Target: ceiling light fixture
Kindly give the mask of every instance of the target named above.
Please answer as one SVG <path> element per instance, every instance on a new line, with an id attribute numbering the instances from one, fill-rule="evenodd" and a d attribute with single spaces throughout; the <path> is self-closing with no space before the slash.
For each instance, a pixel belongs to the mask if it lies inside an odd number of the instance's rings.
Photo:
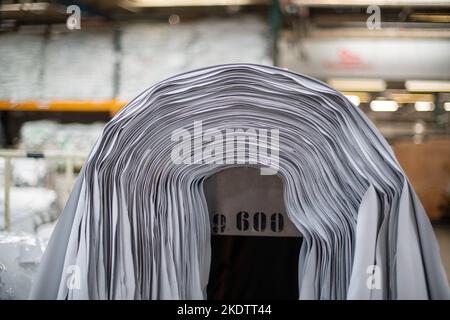
<path id="1" fill-rule="evenodd" d="M 415 106 L 415 110 L 418 111 L 422 112 L 433 111 L 435 107 L 434 103 L 433 102 L 425 101 L 416 101 L 414 105 Z"/>
<path id="2" fill-rule="evenodd" d="M 398 110 L 398 104 L 396 101 L 390 100 L 374 100 L 370 103 L 370 107 L 372 111 L 377 112 L 394 112 Z"/>

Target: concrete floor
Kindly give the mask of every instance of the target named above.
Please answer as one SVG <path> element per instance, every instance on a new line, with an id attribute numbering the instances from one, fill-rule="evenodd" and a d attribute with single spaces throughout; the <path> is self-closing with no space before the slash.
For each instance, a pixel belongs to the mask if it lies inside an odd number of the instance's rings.
<path id="1" fill-rule="evenodd" d="M 440 250 L 441 255 L 443 264 L 447 274 L 447 279 L 450 280 L 450 225 L 435 225 L 434 228 L 435 233 L 438 241 L 439 242 Z M 450 286 L 450 282 L 449 280 L 449 284 Z"/>

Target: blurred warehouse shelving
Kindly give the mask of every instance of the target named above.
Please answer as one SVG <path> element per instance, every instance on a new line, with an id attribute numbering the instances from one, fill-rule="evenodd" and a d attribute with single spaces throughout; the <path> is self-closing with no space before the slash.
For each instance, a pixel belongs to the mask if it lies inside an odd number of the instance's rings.
<path id="1" fill-rule="evenodd" d="M 150 85 L 174 74 L 213 64 L 237 62 L 242 61 L 266 64 L 271 64 L 269 43 L 265 37 L 268 28 L 260 17 L 245 16 L 237 18 L 202 19 L 194 22 L 187 22 L 180 26 L 174 26 L 167 23 L 155 22 L 151 23 L 135 22 L 127 24 L 119 24 L 106 32 L 103 27 L 89 27 L 81 32 L 72 32 L 65 30 L 59 26 L 47 28 L 45 32 L 38 32 L 24 28 L 18 32 L 0 35 L 0 40 L 3 44 L 0 50 L 0 110 L 15 111 L 56 111 L 109 112 L 113 114 L 131 98 Z M 216 26 L 213 30 L 207 27 L 212 23 Z M 16 54 L 19 47 L 20 54 Z"/>

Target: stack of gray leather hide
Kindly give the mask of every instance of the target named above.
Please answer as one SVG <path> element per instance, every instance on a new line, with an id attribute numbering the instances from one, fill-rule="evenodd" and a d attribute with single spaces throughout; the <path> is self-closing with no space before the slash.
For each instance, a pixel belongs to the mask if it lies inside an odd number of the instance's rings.
<path id="1" fill-rule="evenodd" d="M 299 299 L 449 299 L 449 289 L 433 230 L 424 210 L 388 144 L 365 115 L 341 94 L 320 81 L 282 69 L 258 65 L 234 64 L 215 66 L 178 75 L 152 86 L 129 103 L 108 123 L 84 165 L 47 249 L 33 287 L 31 298 L 68 299 L 204 299 L 210 268 L 210 225 L 203 187 L 204 180 L 220 170 L 234 166 L 251 165 L 276 174 L 282 179 L 285 208 L 289 217 L 304 237 L 299 259 Z M 239 163 L 216 157 L 229 141 L 221 138 L 217 130 L 232 130 L 237 128 L 267 130 L 279 143 L 279 147 L 254 138 L 244 149 L 252 161 Z M 192 138 L 191 151 L 179 150 L 181 138 Z M 265 153 L 260 148 L 272 149 Z"/>

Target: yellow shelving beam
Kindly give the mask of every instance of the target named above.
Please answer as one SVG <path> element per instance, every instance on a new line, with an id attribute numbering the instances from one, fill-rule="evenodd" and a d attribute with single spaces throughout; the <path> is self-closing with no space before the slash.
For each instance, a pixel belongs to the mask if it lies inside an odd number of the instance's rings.
<path id="1" fill-rule="evenodd" d="M 74 100 L 72 101 L 68 100 L 62 101 L 51 101 L 46 103 L 35 101 L 27 101 L 15 102 L 0 100 L 0 110 L 9 111 L 38 111 L 61 112 L 107 112 L 114 114 L 122 108 L 126 103 L 111 99 L 113 100 L 101 101 L 78 101 Z"/>

